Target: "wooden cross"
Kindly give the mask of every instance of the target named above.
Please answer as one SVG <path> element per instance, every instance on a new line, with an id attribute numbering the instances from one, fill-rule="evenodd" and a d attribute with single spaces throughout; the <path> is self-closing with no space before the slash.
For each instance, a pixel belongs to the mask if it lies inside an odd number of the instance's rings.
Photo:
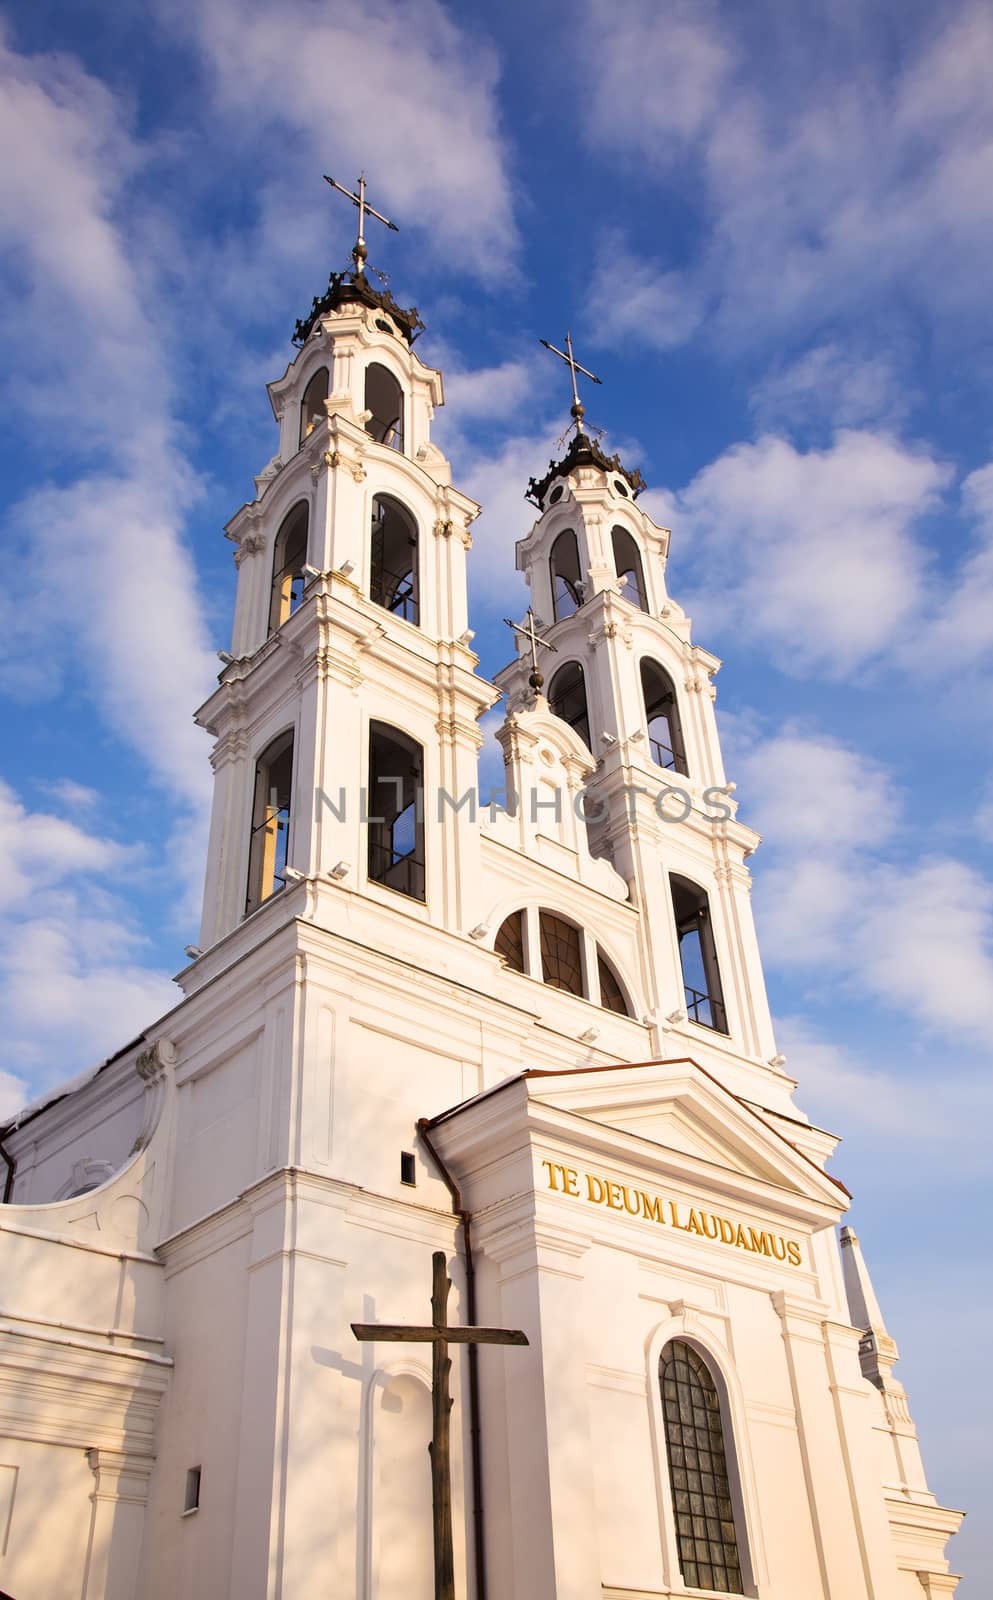
<path id="1" fill-rule="evenodd" d="M 558 647 L 536 634 L 536 620 L 532 608 L 529 606 L 526 616 L 527 626 L 522 626 L 505 617 L 505 623 L 513 632 L 526 640 L 529 645 L 533 670 L 529 676 L 529 682 L 536 695 L 540 693 L 544 680 L 538 669 L 538 650 L 542 648 L 556 652 Z"/>
<path id="2" fill-rule="evenodd" d="M 433 1436 L 429 1449 L 432 1473 L 435 1579 L 435 1600 L 455 1600 L 450 1461 L 450 1414 L 453 1404 L 449 1389 L 450 1362 L 448 1344 L 498 1344 L 526 1346 L 529 1342 L 524 1332 L 481 1327 L 451 1327 L 447 1320 L 447 1303 L 452 1281 L 447 1277 L 445 1253 L 433 1253 L 432 1322 L 431 1326 L 374 1324 L 350 1324 L 357 1340 L 430 1343 L 432 1347 L 432 1386 Z"/>
<path id="3" fill-rule="evenodd" d="M 330 186 L 347 197 L 357 206 L 359 211 L 358 232 L 356 243 L 352 251 L 356 274 L 363 274 L 368 253 L 364 236 L 364 226 L 366 214 L 374 217 L 393 231 L 400 231 L 396 225 L 368 204 L 365 197 L 365 181 L 364 174 L 360 174 L 358 181 L 358 195 L 348 190 L 335 180 L 327 175 L 323 175 Z"/>
<path id="4" fill-rule="evenodd" d="M 568 329 L 565 337 L 566 347 L 565 353 L 543 339 L 539 342 L 547 349 L 561 358 L 569 366 L 572 384 L 573 402 L 571 413 L 578 432 L 582 432 L 582 424 L 585 412 L 579 398 L 576 375 L 579 371 L 597 384 L 602 383 L 599 378 L 575 360 L 570 333 Z"/>

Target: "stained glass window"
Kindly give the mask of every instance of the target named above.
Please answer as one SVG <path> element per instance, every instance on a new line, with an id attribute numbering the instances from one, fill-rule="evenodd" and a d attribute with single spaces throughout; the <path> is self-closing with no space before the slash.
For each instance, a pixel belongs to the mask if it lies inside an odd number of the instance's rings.
<path id="1" fill-rule="evenodd" d="M 540 941 L 543 979 L 546 983 L 576 995 L 583 996 L 582 970 L 579 929 L 548 912 L 542 911 L 540 915 Z"/>
<path id="2" fill-rule="evenodd" d="M 731 1594 L 743 1594 L 736 1529 L 730 1491 L 718 1392 L 707 1365 L 694 1348 L 678 1339 L 664 1347 L 659 1365 L 666 1445 L 681 1573 L 686 1586 Z"/>
<path id="3" fill-rule="evenodd" d="M 523 912 L 515 911 L 506 918 L 498 931 L 494 946 L 495 952 L 503 958 L 509 968 L 515 971 L 525 972 L 523 933 Z"/>

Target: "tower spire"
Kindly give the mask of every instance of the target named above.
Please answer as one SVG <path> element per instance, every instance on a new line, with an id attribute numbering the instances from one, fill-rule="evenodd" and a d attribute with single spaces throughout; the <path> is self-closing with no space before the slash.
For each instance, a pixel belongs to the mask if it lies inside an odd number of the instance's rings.
<path id="1" fill-rule="evenodd" d="M 368 252 L 364 235 L 365 215 L 374 217 L 393 231 L 399 231 L 398 226 L 371 206 L 366 199 L 366 182 L 363 172 L 358 179 L 358 193 L 351 192 L 331 177 L 325 174 L 324 179 L 331 187 L 344 195 L 354 203 L 359 212 L 357 239 L 351 252 L 356 274 L 364 275 Z"/>
<path id="2" fill-rule="evenodd" d="M 585 410 L 580 401 L 577 382 L 577 372 L 581 373 L 599 386 L 601 379 L 576 361 L 571 340 L 571 334 L 568 329 L 565 337 L 566 349 L 565 353 L 543 339 L 539 341 L 545 348 L 562 359 L 569 366 L 572 386 L 573 402 L 571 409 L 571 415 L 578 434 L 581 434 Z"/>

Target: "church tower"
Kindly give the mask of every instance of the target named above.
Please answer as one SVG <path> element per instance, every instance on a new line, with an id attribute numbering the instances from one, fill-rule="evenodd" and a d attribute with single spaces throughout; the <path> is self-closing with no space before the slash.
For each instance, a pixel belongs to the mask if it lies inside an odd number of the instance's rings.
<path id="1" fill-rule="evenodd" d="M 490 684 L 477 673 L 465 589 L 475 506 L 430 437 L 443 380 L 416 352 L 419 317 L 368 280 L 363 182 L 352 272 L 337 274 L 297 327 L 293 359 L 270 388 L 277 449 L 228 527 L 237 570 L 236 612 L 217 687 L 196 716 L 213 737 L 214 794 L 200 942 L 180 976 L 178 1004 L 96 1070 L 0 1129 L 9 1174 L 0 1219 L 5 1281 L 0 1378 L 0 1589 L 20 1600 L 224 1600 L 429 1600 L 436 1595 L 429 1455 L 438 1317 L 426 1322 L 436 1252 L 453 1280 L 450 1322 L 523 1332 L 527 1345 L 452 1344 L 451 1506 L 454 1588 L 460 1600 L 661 1600 L 743 1594 L 762 1600 L 911 1600 L 955 1591 L 943 1547 L 960 1520 L 929 1491 L 896 1358 L 855 1233 L 837 1231 L 851 1197 L 825 1166 L 837 1140 L 805 1118 L 775 1044 L 749 900 L 748 859 L 757 846 L 723 770 L 714 714 L 715 657 L 699 645 L 664 580 L 670 535 L 639 508 L 642 479 L 585 432 L 570 341 L 575 427 L 567 449 L 529 489 L 537 519 L 516 553 L 532 597 L 514 658 Z M 498 800 L 478 791 L 479 717 L 503 695 L 506 786 Z M 418 1339 L 376 1337 L 383 1324 L 407 1324 Z"/>

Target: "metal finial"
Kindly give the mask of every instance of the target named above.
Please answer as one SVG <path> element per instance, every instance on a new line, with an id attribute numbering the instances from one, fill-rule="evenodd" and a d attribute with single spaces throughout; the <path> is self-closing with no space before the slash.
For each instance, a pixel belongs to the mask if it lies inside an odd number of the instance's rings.
<path id="1" fill-rule="evenodd" d="M 542 648 L 556 652 L 558 647 L 536 634 L 536 621 L 532 608 L 528 608 L 526 615 L 527 626 L 522 626 L 505 617 L 504 622 L 514 633 L 527 641 L 530 649 L 532 668 L 528 681 L 536 696 L 539 695 L 545 681 L 538 668 L 538 650 Z"/>
<path id="2" fill-rule="evenodd" d="M 596 384 L 600 384 L 601 380 L 597 376 L 577 362 L 574 355 L 570 332 L 568 330 L 565 337 L 566 351 L 560 350 L 543 339 L 539 341 L 544 347 L 565 361 L 570 370 L 573 399 L 571 414 L 578 433 L 582 433 L 585 410 L 579 397 L 576 374 L 580 372 Z"/>
<path id="3" fill-rule="evenodd" d="M 364 235 L 365 215 L 372 216 L 393 231 L 399 231 L 397 225 L 369 205 L 365 197 L 366 184 L 364 174 L 360 174 L 358 181 L 358 193 L 353 193 L 328 175 L 323 175 L 325 180 L 330 186 L 350 199 L 358 207 L 359 215 L 357 239 L 352 251 L 352 256 L 356 276 L 364 274 L 368 252 Z"/>

